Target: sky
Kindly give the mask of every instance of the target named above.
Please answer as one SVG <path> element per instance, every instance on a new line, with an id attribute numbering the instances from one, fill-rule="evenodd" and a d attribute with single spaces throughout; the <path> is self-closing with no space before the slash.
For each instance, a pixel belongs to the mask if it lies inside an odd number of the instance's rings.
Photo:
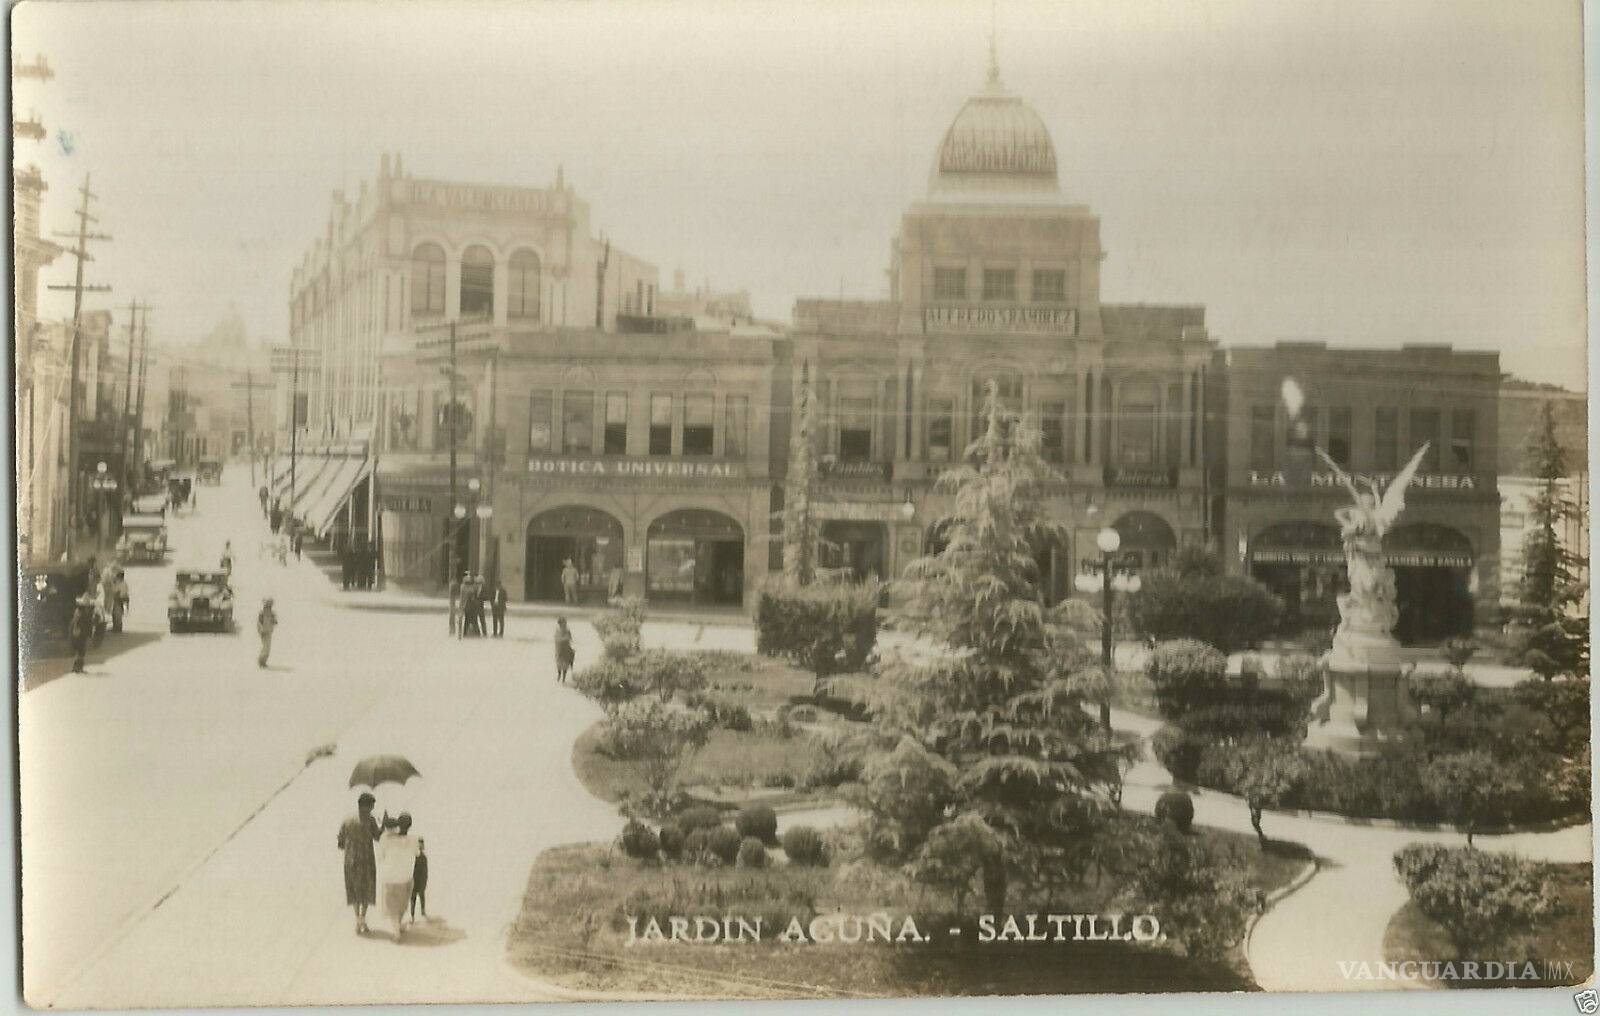
<path id="1" fill-rule="evenodd" d="M 985 81 L 991 17 L 989 2 L 698 2 L 373 4 L 330 0 L 32 3 L 13 10 L 12 45 L 19 60 L 44 52 L 57 77 L 17 85 L 16 113 L 38 112 L 51 134 L 43 144 L 18 140 L 15 158 L 46 173 L 45 230 L 72 228 L 76 189 L 90 173 L 104 232 L 88 277 L 114 288 L 88 305 L 114 307 L 121 325 L 131 297 L 152 303 L 152 334 L 165 343 L 193 342 L 236 307 L 255 342 L 284 342 L 291 271 L 326 224 L 332 191 L 375 178 L 381 152 L 401 152 L 409 173 L 450 180 L 548 186 L 559 166 L 615 244 L 658 265 L 665 285 L 681 267 L 692 284 L 750 291 L 758 315 L 787 322 L 797 296 L 886 297 L 889 246 L 905 206 L 925 196 L 930 159 L 956 111 Z M 1226 345 L 1323 338 L 1332 345 L 1393 346 L 1415 341 L 1501 351 L 1503 369 L 1534 380 L 1585 385 L 1580 5 L 1566 0 L 1192 0 L 1001 0 L 993 10 L 1002 80 L 1038 110 L 1055 140 L 1063 195 L 1102 218 L 1104 301 L 1205 304 L 1211 335 Z M 42 314 L 70 314 L 70 296 L 41 290 Z M 58 258 L 41 283 L 71 281 L 71 259 Z"/>

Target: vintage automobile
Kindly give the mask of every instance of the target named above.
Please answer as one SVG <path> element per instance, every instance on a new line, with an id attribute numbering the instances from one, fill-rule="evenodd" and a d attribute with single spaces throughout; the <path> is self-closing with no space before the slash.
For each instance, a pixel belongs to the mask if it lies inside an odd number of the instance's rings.
<path id="1" fill-rule="evenodd" d="M 169 630 L 175 633 L 186 628 L 202 627 L 220 631 L 231 631 L 234 619 L 233 594 L 227 573 L 222 569 L 181 569 L 176 572 L 174 589 L 168 597 Z"/>
<path id="2" fill-rule="evenodd" d="M 62 563 L 33 568 L 22 573 L 18 591 L 20 618 L 19 641 L 25 654 L 34 655 L 62 651 L 61 646 L 68 638 L 68 626 L 75 610 L 77 598 L 89 591 L 89 569 L 84 563 Z"/>
<path id="3" fill-rule="evenodd" d="M 162 493 L 153 493 L 138 496 L 133 499 L 133 513 L 147 515 L 165 516 L 168 505 L 167 495 Z"/>
<path id="4" fill-rule="evenodd" d="M 219 459 L 204 458 L 200 460 L 197 467 L 197 477 L 200 483 L 209 486 L 217 486 L 221 484 L 223 468 L 223 462 Z"/>
<path id="5" fill-rule="evenodd" d="M 134 513 L 124 515 L 122 519 L 122 534 L 117 545 L 118 554 L 126 561 L 145 561 L 157 563 L 162 562 L 168 549 L 167 532 L 164 515 L 158 514 Z"/>

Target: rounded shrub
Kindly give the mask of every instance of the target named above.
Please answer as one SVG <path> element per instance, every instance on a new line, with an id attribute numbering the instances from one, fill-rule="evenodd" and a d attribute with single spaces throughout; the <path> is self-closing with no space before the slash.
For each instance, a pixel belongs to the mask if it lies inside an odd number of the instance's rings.
<path id="1" fill-rule="evenodd" d="M 752 805 L 740 810 L 735 817 L 735 826 L 742 837 L 753 837 L 768 846 L 777 843 L 776 831 L 777 818 L 773 809 L 763 805 Z"/>
<path id="2" fill-rule="evenodd" d="M 1171 823 L 1180 833 L 1189 833 L 1194 817 L 1194 805 L 1190 795 L 1182 791 L 1172 790 L 1164 793 L 1158 798 L 1154 811 L 1155 817 L 1159 820 Z"/>
<path id="3" fill-rule="evenodd" d="M 729 825 L 721 825 L 708 831 L 706 845 L 710 852 L 725 865 L 733 865 L 737 859 L 742 839 L 736 829 Z"/>
<path id="4" fill-rule="evenodd" d="M 645 824 L 637 820 L 630 820 L 623 829 L 621 836 L 621 842 L 624 852 L 630 857 L 642 860 L 655 859 L 659 850 L 658 836 Z"/>
<path id="5" fill-rule="evenodd" d="M 706 828 L 713 828 L 722 824 L 722 813 L 717 809 L 708 805 L 697 805 L 685 810 L 677 816 L 677 822 L 686 834 L 697 829 Z"/>
<path id="6" fill-rule="evenodd" d="M 816 829 L 809 826 L 798 825 L 786 830 L 782 838 L 783 849 L 790 862 L 797 865 L 816 866 L 825 866 L 827 862 L 827 853 L 823 839 Z"/>
<path id="7" fill-rule="evenodd" d="M 740 868 L 764 868 L 767 863 L 767 853 L 765 847 L 761 841 L 754 837 L 746 837 L 740 843 L 737 854 L 737 863 Z"/>
<path id="8" fill-rule="evenodd" d="M 657 835 L 659 850 L 662 856 L 669 860 L 675 861 L 681 859 L 683 855 L 685 842 L 685 834 L 681 826 L 675 822 L 670 821 L 662 824 Z"/>
<path id="9" fill-rule="evenodd" d="M 716 858 L 709 848 L 709 841 L 711 829 L 702 827 L 691 830 L 685 834 L 681 855 L 683 862 L 697 864 L 715 863 Z"/>

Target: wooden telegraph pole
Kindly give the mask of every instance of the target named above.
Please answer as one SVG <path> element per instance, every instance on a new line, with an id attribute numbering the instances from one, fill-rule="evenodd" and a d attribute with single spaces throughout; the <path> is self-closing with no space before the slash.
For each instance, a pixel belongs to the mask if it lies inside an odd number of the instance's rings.
<path id="1" fill-rule="evenodd" d="M 253 394 L 255 390 L 271 390 L 276 386 L 267 382 L 259 382 L 254 379 L 252 370 L 247 369 L 245 381 L 241 382 L 233 382 L 230 387 L 236 391 L 241 390 L 245 392 L 247 405 L 247 429 L 252 481 L 252 490 L 257 486 L 256 437 L 253 420 Z"/>

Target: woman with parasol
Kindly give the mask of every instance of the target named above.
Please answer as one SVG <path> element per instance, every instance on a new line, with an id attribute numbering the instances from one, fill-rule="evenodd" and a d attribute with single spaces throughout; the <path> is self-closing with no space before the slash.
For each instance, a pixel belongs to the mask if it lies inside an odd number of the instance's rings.
<path id="1" fill-rule="evenodd" d="M 382 825 L 371 815 L 376 800 L 371 792 L 362 792 L 358 798 L 358 815 L 345 820 L 338 832 L 338 847 L 344 851 L 344 874 L 347 904 L 355 908 L 358 934 L 367 934 L 366 911 L 377 899 L 377 864 L 373 845 L 392 823 L 386 813 Z M 375 787 L 386 782 L 404 784 L 407 779 L 420 774 L 408 760 L 396 755 L 382 755 L 366 758 L 356 765 L 350 777 L 349 786 Z"/>

